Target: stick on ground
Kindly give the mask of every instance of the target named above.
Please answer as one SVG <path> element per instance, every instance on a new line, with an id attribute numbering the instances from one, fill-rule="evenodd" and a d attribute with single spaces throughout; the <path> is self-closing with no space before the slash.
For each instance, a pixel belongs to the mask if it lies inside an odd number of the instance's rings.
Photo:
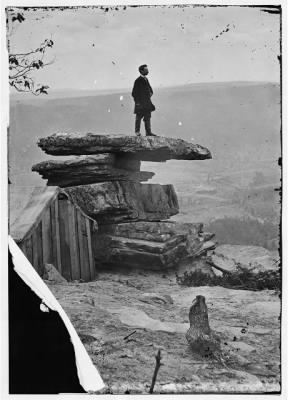
<path id="1" fill-rule="evenodd" d="M 155 355 L 156 363 L 156 364 L 152 380 L 151 386 L 149 392 L 151 395 L 153 392 L 156 381 L 158 372 L 161 365 L 164 365 L 162 364 L 161 363 L 161 350 L 158 350 L 158 352 L 156 356 Z"/>
<path id="2" fill-rule="evenodd" d="M 125 337 L 124 338 L 123 340 L 126 340 L 131 336 L 136 333 L 136 330 L 134 331 Z"/>

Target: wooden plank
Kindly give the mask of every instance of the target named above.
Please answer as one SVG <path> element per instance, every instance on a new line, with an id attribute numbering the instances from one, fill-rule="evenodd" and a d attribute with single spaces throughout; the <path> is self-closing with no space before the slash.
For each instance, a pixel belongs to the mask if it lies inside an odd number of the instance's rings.
<path id="1" fill-rule="evenodd" d="M 58 205 L 59 211 L 59 226 L 60 240 L 61 262 L 61 273 L 67 280 L 71 281 L 71 267 L 70 269 L 71 261 L 70 253 L 69 232 L 68 214 L 67 199 L 59 199 Z"/>
<path id="2" fill-rule="evenodd" d="M 87 237 L 86 222 L 86 218 L 80 213 L 81 233 L 82 240 L 81 241 L 82 252 L 81 267 L 81 278 L 85 281 L 90 281 L 91 279 L 90 269 L 89 264 L 89 257 L 88 242 Z"/>
<path id="3" fill-rule="evenodd" d="M 80 279 L 80 275 L 79 254 L 77 240 L 76 236 L 76 232 L 77 226 L 76 228 L 75 208 L 72 203 L 68 200 L 67 202 L 68 212 L 69 233 L 70 237 L 69 242 L 70 242 L 70 246 L 71 268 L 71 276 L 72 280 L 76 280 Z"/>
<path id="4" fill-rule="evenodd" d="M 40 222 L 36 230 L 36 232 L 38 237 L 37 241 L 38 247 L 37 251 L 39 255 L 39 274 L 42 278 L 44 272 L 43 257 L 43 249 L 42 232 L 42 222 Z"/>
<path id="5" fill-rule="evenodd" d="M 57 197 L 55 200 L 55 215 L 56 233 L 56 241 L 57 257 L 58 269 L 61 274 L 62 274 L 62 269 L 61 252 L 60 233 L 59 213 L 59 201 Z"/>
<path id="6" fill-rule="evenodd" d="M 51 213 L 52 231 L 53 253 L 54 265 L 61 274 L 62 274 L 61 254 L 60 245 L 60 238 L 59 217 L 59 211 L 58 198 L 56 198 L 51 205 Z"/>
<path id="7" fill-rule="evenodd" d="M 30 236 L 24 241 L 25 243 L 25 252 L 24 252 L 27 258 L 32 265 L 33 263 L 33 255 L 32 240 L 32 236 Z"/>
<path id="8" fill-rule="evenodd" d="M 81 213 L 77 208 L 76 211 L 77 230 L 78 234 L 77 236 L 79 255 L 79 260 L 80 274 L 80 278 L 84 280 L 83 276 L 85 275 L 84 256 L 83 249 L 84 251 L 83 238 L 81 222 Z"/>
<path id="9" fill-rule="evenodd" d="M 41 277 L 43 274 L 43 261 L 42 240 L 42 223 L 40 222 L 39 224 L 34 230 L 32 234 L 33 261 L 32 264 L 35 269 Z"/>
<path id="10" fill-rule="evenodd" d="M 29 259 L 27 255 L 29 251 L 27 240 L 27 239 L 19 243 L 17 243 L 19 247 L 27 259 L 31 262 Z"/>
<path id="11" fill-rule="evenodd" d="M 51 229 L 52 249 L 52 263 L 59 272 L 59 269 L 57 257 L 57 253 L 56 236 L 56 224 L 55 207 L 55 203 L 57 200 L 56 198 L 56 200 L 52 202 L 50 206 L 51 224 Z M 61 263 L 61 258 L 60 261 Z"/>
<path id="12" fill-rule="evenodd" d="M 37 237 L 36 228 L 32 233 L 32 244 L 33 258 L 32 265 L 37 272 L 39 272 L 38 269 L 38 263 L 39 265 L 38 257 L 39 259 L 37 248 L 38 250 L 37 241 Z"/>
<path id="13" fill-rule="evenodd" d="M 26 257 L 26 240 L 23 240 L 25 241 L 20 241 L 22 242 L 18 243 L 17 244 L 21 250 L 25 255 Z"/>
<path id="14" fill-rule="evenodd" d="M 50 211 L 50 207 L 46 207 L 43 211 L 42 222 L 42 230 L 43 252 L 43 263 L 46 263 L 53 264 L 53 258 L 52 239 L 51 218 Z"/>
<path id="15" fill-rule="evenodd" d="M 95 277 L 95 270 L 93 254 L 92 250 L 91 233 L 91 221 L 87 218 L 85 218 L 86 222 L 87 239 L 88 251 L 89 264 L 90 274 L 90 278 L 92 281 Z"/>

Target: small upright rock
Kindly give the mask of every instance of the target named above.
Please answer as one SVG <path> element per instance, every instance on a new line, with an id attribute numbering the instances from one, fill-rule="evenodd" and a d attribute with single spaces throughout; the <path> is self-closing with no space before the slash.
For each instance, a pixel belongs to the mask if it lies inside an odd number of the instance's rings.
<path id="1" fill-rule="evenodd" d="M 205 297 L 199 294 L 194 300 L 190 308 L 189 315 L 190 327 L 186 334 L 186 338 L 189 344 L 193 350 L 197 352 L 206 357 L 213 356 L 221 351 L 220 344 L 220 339 L 217 334 L 210 329 L 208 315 L 208 310 L 205 301 Z"/>

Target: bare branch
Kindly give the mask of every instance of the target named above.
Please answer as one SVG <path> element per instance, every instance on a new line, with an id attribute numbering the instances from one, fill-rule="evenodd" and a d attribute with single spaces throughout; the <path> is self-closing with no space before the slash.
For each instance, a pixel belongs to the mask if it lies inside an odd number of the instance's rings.
<path id="1" fill-rule="evenodd" d="M 15 79 L 20 77 L 24 75 L 32 70 L 32 67 L 27 67 L 25 70 L 21 71 L 20 71 L 14 75 L 12 76 L 9 75 L 9 79 Z"/>

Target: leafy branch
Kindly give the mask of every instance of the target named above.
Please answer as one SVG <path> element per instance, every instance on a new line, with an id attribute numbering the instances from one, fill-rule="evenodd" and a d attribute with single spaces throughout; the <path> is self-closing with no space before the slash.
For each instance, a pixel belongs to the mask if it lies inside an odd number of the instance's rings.
<path id="1" fill-rule="evenodd" d="M 19 92 L 29 92 L 37 96 L 41 94 L 48 94 L 47 90 L 50 86 L 38 84 L 36 86 L 32 76 L 33 72 L 42 69 L 46 66 L 51 64 L 55 61 L 46 62 L 44 60 L 46 51 L 54 46 L 54 42 L 50 39 L 46 39 L 38 48 L 24 53 L 9 53 L 9 85 L 14 88 Z M 9 17 L 12 25 L 12 33 L 13 31 L 13 24 L 16 22 L 22 23 L 26 19 L 22 13 L 12 11 L 9 15 L 7 11 L 7 25 L 9 25 Z M 8 49 L 9 47 L 9 34 L 8 36 Z"/>

